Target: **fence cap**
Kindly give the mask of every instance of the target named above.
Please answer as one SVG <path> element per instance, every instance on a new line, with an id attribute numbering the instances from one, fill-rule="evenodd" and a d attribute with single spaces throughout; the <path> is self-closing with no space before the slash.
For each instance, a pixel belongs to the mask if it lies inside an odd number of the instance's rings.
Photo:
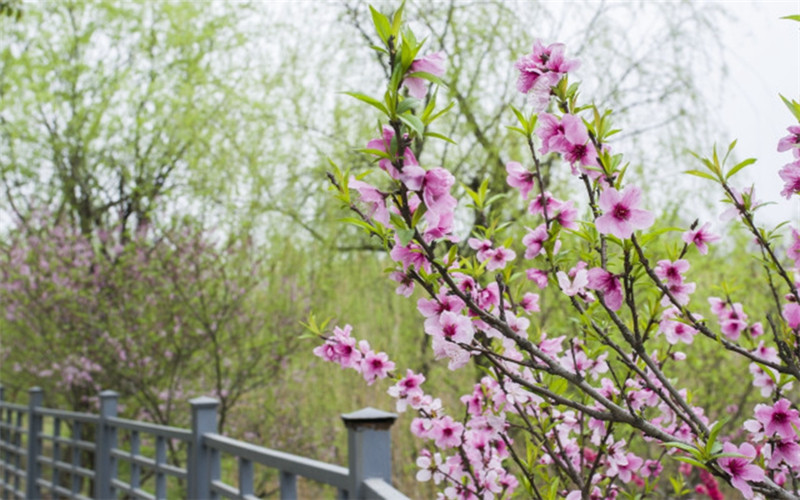
<path id="1" fill-rule="evenodd" d="M 398 417 L 398 414 L 382 411 L 371 407 L 367 407 L 351 413 L 341 415 L 342 420 L 347 428 L 359 428 L 366 427 L 378 429 L 388 429 L 395 421 Z"/>
<path id="2" fill-rule="evenodd" d="M 203 408 L 209 408 L 213 407 L 215 408 L 219 405 L 219 401 L 214 398 L 206 396 L 202 396 L 195 398 L 191 399 L 189 402 L 192 407 Z"/>

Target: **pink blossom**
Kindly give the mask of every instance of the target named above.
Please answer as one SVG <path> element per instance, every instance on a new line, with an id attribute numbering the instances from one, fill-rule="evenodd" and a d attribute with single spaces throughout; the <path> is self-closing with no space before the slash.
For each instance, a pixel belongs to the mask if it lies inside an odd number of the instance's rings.
<path id="1" fill-rule="evenodd" d="M 670 320 L 662 320 L 659 326 L 659 330 L 663 332 L 668 342 L 673 345 L 680 341 L 686 344 L 692 344 L 694 336 L 698 333 L 696 329 L 689 325 L 678 321 Z"/>
<path id="2" fill-rule="evenodd" d="M 543 332 L 540 341 L 538 345 L 539 349 L 543 351 L 546 355 L 550 357 L 554 357 L 561 352 L 562 352 L 563 348 L 562 344 L 566 337 L 565 336 L 561 336 L 554 338 L 547 338 L 546 333 Z"/>
<path id="3" fill-rule="evenodd" d="M 709 297 L 708 299 L 709 305 L 710 303 L 712 313 L 718 316 L 718 317 L 727 309 L 728 305 L 725 301 L 717 297 Z"/>
<path id="4" fill-rule="evenodd" d="M 528 229 L 529 232 L 523 237 L 522 242 L 526 247 L 526 251 L 524 255 L 525 259 L 532 259 L 541 254 L 544 248 L 544 244 L 547 240 L 549 236 L 545 224 L 541 224 L 534 230 Z"/>
<path id="5" fill-rule="evenodd" d="M 794 261 L 794 267 L 800 269 L 800 231 L 792 227 L 791 232 L 792 242 L 787 251 L 787 256 Z"/>
<path id="6" fill-rule="evenodd" d="M 411 191 L 418 191 L 421 189 L 425 179 L 426 170 L 416 164 L 409 164 L 404 166 L 402 171 L 399 175 L 399 180 Z"/>
<path id="7" fill-rule="evenodd" d="M 787 399 L 782 398 L 772 406 L 761 404 L 756 405 L 754 412 L 758 421 L 764 425 L 765 431 L 768 436 L 777 433 L 781 438 L 788 439 L 798 439 L 792 425 L 800 427 L 800 412 L 791 408 L 791 404 Z"/>
<path id="8" fill-rule="evenodd" d="M 537 122 L 536 134 L 540 139 L 543 145 L 540 149 L 540 153 L 545 154 L 553 152 L 565 153 L 568 142 L 565 137 L 565 131 L 561 121 L 557 116 L 547 113 L 541 113 Z"/>
<path id="9" fill-rule="evenodd" d="M 720 215 L 720 220 L 727 221 L 732 219 L 740 214 L 740 210 L 738 206 L 742 206 L 745 209 L 752 211 L 761 206 L 761 202 L 756 199 L 755 196 L 754 187 L 744 188 L 741 193 L 735 188 L 731 187 L 731 191 L 733 194 L 733 200 L 730 200 L 732 206 L 729 208 Z"/>
<path id="10" fill-rule="evenodd" d="M 508 185 L 519 189 L 523 199 L 527 199 L 527 196 L 534 186 L 535 177 L 533 173 L 523 167 L 519 162 L 507 162 L 506 169 L 508 173 L 507 180 Z"/>
<path id="11" fill-rule="evenodd" d="M 466 316 L 448 311 L 443 311 L 439 317 L 430 317 L 425 322 L 425 332 L 435 337 L 440 337 L 455 342 L 467 344 L 471 342 L 474 334 L 474 329 L 471 320 Z"/>
<path id="12" fill-rule="evenodd" d="M 439 315 L 445 311 L 449 311 L 455 313 L 460 313 L 465 306 L 465 302 L 455 295 L 448 295 L 444 287 L 434 299 L 430 299 L 420 298 L 417 303 L 417 307 L 421 314 L 427 318 Z"/>
<path id="13" fill-rule="evenodd" d="M 540 194 L 530 201 L 528 208 L 529 213 L 536 215 L 544 215 L 545 209 L 546 208 L 548 218 L 551 218 L 561 204 L 561 202 L 555 199 L 548 191 L 543 194 Z"/>
<path id="14" fill-rule="evenodd" d="M 444 65 L 444 54 L 441 52 L 437 52 L 428 54 L 419 59 L 413 61 L 408 71 L 408 74 L 419 72 L 429 73 L 440 78 L 445 74 Z M 418 99 L 423 99 L 427 93 L 426 80 L 416 77 L 407 76 L 402 83 L 409 89 L 409 94 Z"/>
<path id="15" fill-rule="evenodd" d="M 602 192 L 599 198 L 599 205 L 605 214 L 596 219 L 596 228 L 602 234 L 611 234 L 622 239 L 630 238 L 635 229 L 646 229 L 654 223 L 654 217 L 650 212 L 638 209 L 641 199 L 641 192 L 638 187 L 631 185 L 620 193 L 615 188 L 608 188 Z"/>
<path id="16" fill-rule="evenodd" d="M 570 200 L 563 203 L 558 206 L 558 211 L 553 219 L 563 227 L 563 228 L 573 230 L 577 229 L 578 227 L 575 221 L 577 217 L 577 209 L 574 205 L 574 201 Z"/>
<path id="17" fill-rule="evenodd" d="M 378 139 L 373 139 L 367 143 L 367 148 L 389 153 L 393 150 L 391 146 L 395 134 L 393 129 L 388 126 L 384 126 L 382 130 L 382 137 Z M 400 174 L 389 159 L 382 157 L 379 161 L 379 167 L 388 173 L 393 179 L 400 180 Z M 403 157 L 404 165 L 419 165 L 411 149 L 407 147 L 404 152 Z"/>
<path id="18" fill-rule="evenodd" d="M 771 372 L 773 376 L 766 372 L 759 366 L 755 363 L 751 363 L 749 366 L 749 370 L 753 376 L 753 386 L 759 387 L 762 397 L 769 397 L 772 392 L 776 388 L 776 384 L 773 378 L 775 375 L 774 371 Z M 771 370 L 770 367 L 766 370 Z"/>
<path id="19" fill-rule="evenodd" d="M 617 475 L 622 482 L 627 483 L 631 481 L 634 472 L 638 471 L 644 461 L 639 457 L 630 452 L 629 451 L 626 455 L 624 460 L 617 460 L 613 461 L 609 460 L 611 462 L 608 471 L 608 475 L 611 476 Z"/>
<path id="20" fill-rule="evenodd" d="M 516 69 L 520 71 L 520 75 L 517 83 L 517 87 L 520 92 L 525 94 L 530 92 L 537 80 L 547 73 L 553 73 L 559 76 L 575 69 L 579 66 L 579 62 L 575 60 L 566 60 L 564 57 L 564 44 L 556 43 L 546 46 L 545 47 L 539 39 L 534 44 L 532 54 L 521 57 L 515 64 Z"/>
<path id="21" fill-rule="evenodd" d="M 527 312 L 536 312 L 540 311 L 539 302 L 539 295 L 531 292 L 526 292 L 518 304 Z"/>
<path id="22" fill-rule="evenodd" d="M 765 345 L 763 339 L 758 345 L 752 352 L 754 354 L 766 361 L 775 363 L 779 363 L 780 359 L 778 355 L 777 349 Z"/>
<path id="23" fill-rule="evenodd" d="M 680 305 L 688 305 L 690 298 L 690 294 L 695 292 L 696 287 L 696 283 L 686 283 L 684 284 L 674 284 L 667 287 L 672 295 Z M 669 305 L 671 301 L 669 297 L 665 295 L 662 299 L 661 304 L 665 306 Z"/>
<path id="24" fill-rule="evenodd" d="M 534 268 L 530 268 L 526 270 L 526 274 L 527 278 L 535 283 L 540 289 L 544 289 L 548 283 L 547 273 L 542 270 Z"/>
<path id="25" fill-rule="evenodd" d="M 431 432 L 431 436 L 435 441 L 436 445 L 440 448 L 450 448 L 458 446 L 461 442 L 463 432 L 464 428 L 462 424 L 456 422 L 449 416 L 445 416 L 440 418 L 434 419 Z"/>
<path id="26" fill-rule="evenodd" d="M 787 128 L 789 135 L 786 136 L 780 139 L 778 144 L 777 151 L 780 152 L 791 150 L 795 158 L 800 158 L 800 125 L 795 125 Z"/>
<path id="27" fill-rule="evenodd" d="M 725 457 L 718 459 L 719 467 L 731 476 L 731 484 L 740 491 L 746 499 L 751 499 L 754 495 L 751 487 L 747 481 L 760 481 L 764 479 L 765 475 L 763 470 L 758 466 L 751 464 L 752 460 L 756 458 L 756 451 L 750 443 L 744 443 L 738 448 L 730 442 L 723 443 L 723 452 L 743 455 L 743 457 Z"/>
<path id="28" fill-rule="evenodd" d="M 419 438 L 426 439 L 431 437 L 432 423 L 430 419 L 426 418 L 415 418 L 412 422 L 410 429 L 415 436 Z"/>
<path id="29" fill-rule="evenodd" d="M 611 310 L 618 311 L 621 307 L 623 298 L 622 293 L 622 287 L 620 281 L 617 276 L 599 267 L 596 267 L 588 271 L 588 288 L 602 292 L 606 304 Z"/>
<path id="30" fill-rule="evenodd" d="M 395 368 L 395 363 L 389 360 L 388 356 L 385 352 L 375 353 L 370 350 L 365 353 L 361 362 L 361 372 L 369 386 L 378 379 L 386 378 L 389 372 Z"/>
<path id="31" fill-rule="evenodd" d="M 490 257 L 493 245 L 492 241 L 488 239 L 482 240 L 475 238 L 469 238 L 467 242 L 470 247 L 471 248 L 477 251 L 476 255 L 479 262 L 482 262 Z"/>
<path id="32" fill-rule="evenodd" d="M 572 282 L 566 272 L 558 271 L 556 275 L 561 290 L 568 296 L 574 296 L 580 294 L 589 283 L 588 272 L 586 269 L 581 269 L 576 272 Z"/>
<path id="33" fill-rule="evenodd" d="M 576 163 L 582 167 L 598 167 L 597 158 L 597 152 L 593 144 L 590 142 L 588 132 L 585 125 L 580 117 L 569 114 L 565 114 L 562 119 L 566 144 L 563 145 L 564 149 L 564 159 L 571 163 L 573 167 L 573 174 L 578 174 L 574 168 Z M 581 170 L 592 178 L 598 178 L 601 172 L 584 170 Z"/>
<path id="34" fill-rule="evenodd" d="M 368 183 L 352 178 L 349 181 L 349 187 L 358 191 L 362 200 L 369 208 L 366 215 L 385 225 L 389 225 L 389 212 L 386 206 L 386 199 L 387 195 Z"/>
<path id="35" fill-rule="evenodd" d="M 679 285 L 683 283 L 683 278 L 682 273 L 686 272 L 689 269 L 690 265 L 688 261 L 684 259 L 680 259 L 672 263 L 670 260 L 660 260 L 654 270 L 655 274 L 669 285 Z"/>
<path id="36" fill-rule="evenodd" d="M 701 228 L 694 230 L 689 230 L 682 234 L 682 240 L 687 244 L 694 244 L 702 255 L 706 255 L 708 251 L 707 243 L 715 242 L 722 238 L 718 235 L 712 234 L 709 229 L 710 223 L 705 223 Z"/>
<path id="37" fill-rule="evenodd" d="M 800 193 L 800 159 L 784 166 L 779 172 L 779 176 L 785 182 L 784 187 L 780 194 L 789 200 L 792 194 Z"/>
<path id="38" fill-rule="evenodd" d="M 643 465 L 640 472 L 641 476 L 645 478 L 651 477 L 656 478 L 659 476 L 662 470 L 662 466 L 660 462 L 655 460 L 646 460 Z"/>
<path id="39" fill-rule="evenodd" d="M 424 238 L 428 241 L 445 236 L 452 231 L 453 221 L 453 212 L 457 204 L 456 200 L 450 193 L 450 189 L 456 180 L 451 173 L 445 169 L 438 167 L 427 171 L 424 176 L 421 187 L 423 200 L 427 208 L 424 216 L 428 226 L 424 234 Z"/>
<path id="40" fill-rule="evenodd" d="M 394 271 L 389 274 L 389 278 L 399 283 L 399 285 L 394 292 L 405 297 L 410 297 L 413 292 L 415 284 L 412 278 L 408 274 L 398 271 Z"/>
<path id="41" fill-rule="evenodd" d="M 390 252 L 390 256 L 394 261 L 402 264 L 404 272 L 408 271 L 409 267 L 413 267 L 419 270 L 423 269 L 430 273 L 430 264 L 424 254 L 422 249 L 418 244 L 411 242 L 405 246 L 401 245 L 398 237 L 395 234 L 395 244 Z"/>
<path id="42" fill-rule="evenodd" d="M 487 270 L 492 271 L 503 269 L 507 263 L 513 261 L 516 257 L 516 253 L 513 251 L 502 246 L 492 251 L 492 252 L 488 260 Z"/>
<path id="43" fill-rule="evenodd" d="M 477 297 L 478 306 L 484 309 L 488 309 L 492 306 L 497 306 L 499 303 L 500 292 L 496 281 L 488 284 L 485 288 L 479 290 Z"/>
<path id="44" fill-rule="evenodd" d="M 785 439 L 772 442 L 770 449 L 771 457 L 770 456 L 769 467 L 771 469 L 775 469 L 779 466 L 781 462 L 785 462 L 789 466 L 796 469 L 800 467 L 800 446 L 794 439 Z"/>
<path id="45" fill-rule="evenodd" d="M 796 303 L 788 303 L 783 306 L 782 313 L 783 317 L 791 329 L 798 329 L 800 326 L 800 305 Z"/>

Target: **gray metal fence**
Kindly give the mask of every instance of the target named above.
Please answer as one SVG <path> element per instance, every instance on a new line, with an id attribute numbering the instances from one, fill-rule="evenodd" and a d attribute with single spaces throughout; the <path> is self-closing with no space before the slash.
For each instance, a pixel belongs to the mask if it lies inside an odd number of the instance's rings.
<path id="1" fill-rule="evenodd" d="M 254 491 L 254 464 L 279 471 L 279 495 L 282 500 L 298 498 L 297 476 L 336 487 L 338 499 L 408 499 L 391 485 L 390 428 L 397 415 L 369 408 L 341 416 L 348 431 L 348 468 L 249 444 L 217 434 L 217 400 L 205 396 L 190 401 L 192 428 L 186 429 L 157 425 L 117 417 L 118 394 L 112 391 L 100 392 L 99 415 L 43 408 L 43 390 L 37 387 L 30 389 L 28 406 L 6 402 L 0 385 L 0 494 L 2 499 L 68 498 L 73 499 L 106 499 L 115 498 L 158 499 L 185 496 L 192 499 L 221 498 L 253 500 L 257 498 Z M 235 458 L 237 479 L 233 485 L 223 481 L 221 466 L 225 458 Z M 183 457 L 187 468 L 176 466 L 167 459 L 170 454 Z M 119 467 L 125 467 L 127 482 L 118 473 Z M 125 447 L 118 442 L 122 431 L 125 436 Z M 144 480 L 149 481 L 147 490 L 141 486 Z"/>

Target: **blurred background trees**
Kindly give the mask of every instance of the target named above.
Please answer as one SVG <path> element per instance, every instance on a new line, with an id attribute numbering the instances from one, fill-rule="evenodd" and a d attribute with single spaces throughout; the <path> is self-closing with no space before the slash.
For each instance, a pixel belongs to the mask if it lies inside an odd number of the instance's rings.
<path id="1" fill-rule="evenodd" d="M 359 174 L 369 167 L 354 151 L 379 133 L 362 104 L 338 93 L 347 90 L 371 91 L 379 87 L 382 64 L 366 46 L 373 43 L 367 4 L 150 2 L 68 0 L 36 3 L 0 2 L 3 42 L 0 48 L 0 295 L 0 380 L 13 398 L 34 383 L 47 387 L 48 403 L 89 410 L 99 387 L 121 391 L 128 415 L 180 426 L 187 399 L 203 393 L 221 398 L 225 432 L 326 460 L 344 461 L 343 435 L 334 416 L 382 399 L 380 387 L 366 390 L 350 374 L 317 367 L 309 346 L 298 341 L 307 313 L 345 319 L 374 344 L 398 346 L 399 365 L 426 371 L 429 382 L 459 395 L 474 381 L 431 366 L 414 301 L 399 298 L 383 274 L 383 251 L 353 231 L 353 245 L 341 246 L 341 208 L 325 193 L 327 157 Z M 621 132 L 614 146 L 635 160 L 631 168 L 668 177 L 683 169 L 684 151 L 708 143 L 710 93 L 697 82 L 700 72 L 724 70 L 724 52 L 714 32 L 726 15 L 714 4 L 572 2 L 563 7 L 547 2 L 410 2 L 405 10 L 416 31 L 428 34 L 427 50 L 445 53 L 447 86 L 436 98 L 457 111 L 436 129 L 458 140 L 456 145 L 434 140 L 415 145 L 423 165 L 445 165 L 473 189 L 486 178 L 493 193 L 506 193 L 505 162 L 524 159 L 524 147 L 505 127 L 514 121 L 508 105 L 525 105 L 515 90 L 514 61 L 529 50 L 535 38 L 566 42 L 570 56 L 581 59 L 585 91 L 604 107 L 613 109 Z M 395 452 L 401 489 L 415 491 L 412 439 L 399 439 Z M 666 218 L 675 222 L 675 209 L 682 201 L 679 184 L 649 193 Z M 566 197 L 566 172 L 549 171 L 550 189 Z M 559 311 L 546 311 L 548 329 L 565 328 L 570 320 Z M 465 211 L 462 236 L 466 236 L 476 216 Z M 696 385 L 725 383 L 709 373 Z M 387 12 L 398 5 L 387 2 L 376 5 Z"/>

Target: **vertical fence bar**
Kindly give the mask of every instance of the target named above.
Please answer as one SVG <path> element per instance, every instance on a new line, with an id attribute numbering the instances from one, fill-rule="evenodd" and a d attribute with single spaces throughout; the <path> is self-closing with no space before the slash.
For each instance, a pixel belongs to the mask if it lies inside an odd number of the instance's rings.
<path id="1" fill-rule="evenodd" d="M 9 450 L 5 449 L 3 453 L 3 460 L 2 464 L 3 474 L 3 479 L 5 486 L 3 490 L 3 499 L 5 500 L 9 498 L 10 493 L 8 487 L 10 484 L 10 478 L 8 466 L 10 465 L 11 454 Z M 0 428 L 0 441 L 5 443 L 11 446 L 11 429 Z M 0 403 L 5 402 L 4 393 L 4 387 L 0 384 Z M 3 409 L 0 407 L 0 421 L 3 421 Z M 10 410 L 5 410 L 7 414 L 10 414 Z"/>
<path id="2" fill-rule="evenodd" d="M 281 500 L 289 500 L 298 498 L 297 491 L 297 475 L 284 471 L 280 471 L 279 479 L 280 497 Z"/>
<path id="3" fill-rule="evenodd" d="M 15 410 L 13 412 L 9 412 L 9 424 L 12 420 L 12 416 L 14 414 L 16 422 L 14 426 L 13 444 L 16 446 L 17 450 L 21 450 L 22 444 L 23 414 L 26 412 Z M 20 483 L 21 483 L 20 475 L 18 473 L 14 474 L 14 485 L 13 489 L 14 493 L 22 491 Z M 15 452 L 15 466 L 17 473 L 22 469 L 22 454 L 18 452 Z"/>
<path id="4" fill-rule="evenodd" d="M 100 393 L 100 416 L 96 432 L 95 467 L 95 498 L 102 499 L 115 498 L 116 496 L 111 480 L 116 478 L 117 469 L 116 460 L 111 454 L 111 449 L 117 447 L 117 428 L 107 423 L 108 417 L 117 417 L 118 407 L 118 392 L 107 390 Z"/>
<path id="5" fill-rule="evenodd" d="M 61 475 L 59 467 L 56 466 L 55 462 L 61 460 L 61 447 L 58 439 L 61 435 L 61 419 L 57 417 L 53 419 L 53 430 L 52 434 L 54 438 L 52 442 L 53 455 L 52 480 L 52 484 L 53 488 L 51 492 L 55 498 L 55 488 L 60 486 L 60 481 Z"/>
<path id="6" fill-rule="evenodd" d="M 370 407 L 341 416 L 348 431 L 348 458 L 350 481 L 350 487 L 348 498 L 352 500 L 366 498 L 361 484 L 366 478 L 380 478 L 391 485 L 391 445 L 390 428 L 397 418 L 397 414 L 385 412 Z"/>
<path id="7" fill-rule="evenodd" d="M 210 464 L 209 468 L 210 472 L 208 479 L 209 489 L 213 481 L 221 480 L 221 455 L 219 450 L 215 449 L 210 449 L 209 458 Z M 220 498 L 219 494 L 215 491 L 211 491 L 209 498 L 212 500 L 216 500 Z"/>
<path id="8" fill-rule="evenodd" d="M 253 463 L 247 459 L 239 457 L 238 472 L 238 483 L 239 495 L 243 498 L 247 495 L 254 495 L 254 472 Z"/>
<path id="9" fill-rule="evenodd" d="M 139 455 L 141 450 L 140 441 L 140 436 L 138 431 L 130 431 L 130 451 L 131 455 L 130 472 L 130 486 L 134 489 L 138 489 L 140 486 L 140 467 L 136 461 L 137 456 Z"/>
<path id="10" fill-rule="evenodd" d="M 40 489 L 37 482 L 40 475 L 40 466 L 38 460 L 41 453 L 41 441 L 40 434 L 42 431 L 42 416 L 36 414 L 36 408 L 42 406 L 43 400 L 43 390 L 38 387 L 34 387 L 29 390 L 28 423 L 27 450 L 26 485 L 26 498 L 31 499 L 41 498 Z"/>
<path id="11" fill-rule="evenodd" d="M 156 436 L 155 449 L 155 462 L 157 467 L 166 464 L 167 460 L 166 445 L 166 441 L 164 437 L 160 436 Z M 155 498 L 159 500 L 166 498 L 166 479 L 165 474 L 159 470 L 156 472 L 155 483 Z"/>
<path id="12" fill-rule="evenodd" d="M 73 420 L 71 430 L 70 443 L 72 455 L 71 460 L 71 493 L 74 495 L 80 493 L 81 489 L 82 477 L 76 472 L 80 464 L 81 450 L 76 443 L 80 438 L 82 430 L 81 422 L 77 420 Z"/>
<path id="13" fill-rule="evenodd" d="M 207 433 L 215 433 L 217 425 L 217 409 L 219 402 L 212 398 L 204 396 L 190 400 L 193 425 L 191 429 L 192 435 L 189 450 L 189 457 L 187 470 L 188 482 L 188 498 L 210 498 L 210 486 L 211 464 L 210 450 L 203 445 L 203 435 Z"/>

